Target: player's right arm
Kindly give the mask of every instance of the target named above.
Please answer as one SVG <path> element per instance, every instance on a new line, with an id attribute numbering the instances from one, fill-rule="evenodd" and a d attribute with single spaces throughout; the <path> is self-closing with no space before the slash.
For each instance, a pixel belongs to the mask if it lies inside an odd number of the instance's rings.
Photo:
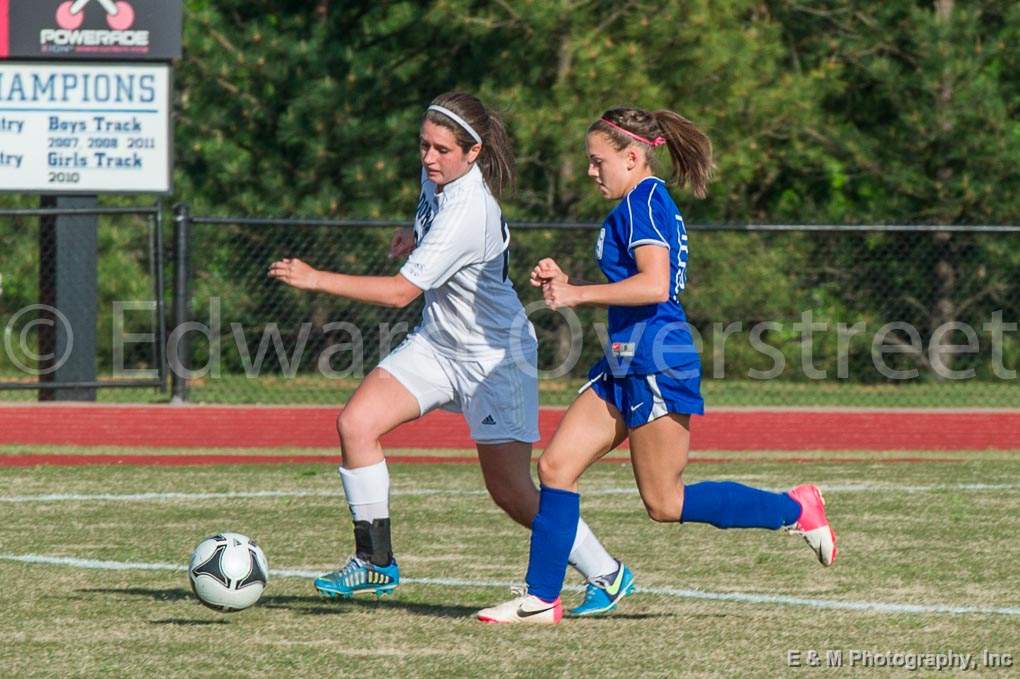
<path id="1" fill-rule="evenodd" d="M 391 307 L 404 308 L 422 294 L 423 290 L 412 283 L 399 273 L 393 276 L 365 276 L 336 273 L 318 270 L 299 259 L 293 258 L 285 258 L 273 263 L 270 267 L 268 276 L 298 289 L 326 293 L 358 301 Z"/>
<path id="2" fill-rule="evenodd" d="M 543 286 L 543 296 L 548 307 L 554 309 L 584 305 L 603 306 L 642 306 L 666 302 L 669 298 L 669 276 L 670 270 L 669 249 L 654 245 L 642 245 L 634 249 L 637 273 L 616 282 L 604 284 L 591 284 L 584 286 L 554 280 Z"/>

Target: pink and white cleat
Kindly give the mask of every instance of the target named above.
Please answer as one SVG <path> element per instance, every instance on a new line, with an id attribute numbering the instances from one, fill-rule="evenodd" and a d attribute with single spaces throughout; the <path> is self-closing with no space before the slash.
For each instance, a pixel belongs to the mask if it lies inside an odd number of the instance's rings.
<path id="1" fill-rule="evenodd" d="M 563 618 L 563 610 L 560 598 L 551 603 L 524 592 L 507 602 L 479 611 L 476 616 L 480 621 L 488 623 L 541 623 L 548 624 L 557 623 Z"/>
<path id="2" fill-rule="evenodd" d="M 835 561 L 838 551 L 836 544 L 836 535 L 830 526 L 825 513 L 825 500 L 816 485 L 804 484 L 791 489 L 787 494 L 801 505 L 803 511 L 795 524 L 785 529 L 792 534 L 801 535 L 814 551 L 822 565 L 829 566 Z"/>

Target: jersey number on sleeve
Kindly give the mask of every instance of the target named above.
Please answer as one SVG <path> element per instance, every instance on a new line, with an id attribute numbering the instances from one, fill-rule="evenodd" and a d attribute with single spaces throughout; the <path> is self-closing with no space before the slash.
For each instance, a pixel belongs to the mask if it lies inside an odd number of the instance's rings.
<path id="1" fill-rule="evenodd" d="M 510 236 L 508 223 L 505 218 L 501 218 L 501 229 L 504 249 L 503 254 L 503 281 L 508 280 L 509 270 L 509 254 Z"/>
<path id="2" fill-rule="evenodd" d="M 677 270 L 674 288 L 673 297 L 675 301 L 679 301 L 679 296 L 681 292 L 685 290 L 687 275 L 687 263 L 689 251 L 688 244 L 688 236 L 682 218 L 677 214 L 676 219 L 678 223 L 679 242 L 679 246 L 677 254 Z"/>

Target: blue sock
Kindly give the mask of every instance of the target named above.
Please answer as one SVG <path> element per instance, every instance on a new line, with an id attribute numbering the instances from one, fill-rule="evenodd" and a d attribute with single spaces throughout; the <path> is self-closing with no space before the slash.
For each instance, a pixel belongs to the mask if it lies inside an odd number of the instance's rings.
<path id="1" fill-rule="evenodd" d="M 526 577 L 528 592 L 548 602 L 554 601 L 559 597 L 565 576 L 569 554 L 573 544 L 580 512 L 580 495 L 570 491 L 547 487 L 543 485 L 540 490 L 540 509 L 532 524 L 529 565 Z"/>
<path id="2" fill-rule="evenodd" d="M 801 512 L 801 505 L 787 494 L 765 491 L 729 481 L 719 482 L 706 481 L 689 485 L 684 488 L 684 499 L 680 522 L 706 523 L 721 528 L 765 528 L 774 530 L 795 523 Z"/>

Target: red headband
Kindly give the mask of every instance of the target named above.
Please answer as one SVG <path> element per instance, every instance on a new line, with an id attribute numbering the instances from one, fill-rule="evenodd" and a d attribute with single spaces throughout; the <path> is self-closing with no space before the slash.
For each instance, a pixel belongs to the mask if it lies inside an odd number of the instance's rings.
<path id="1" fill-rule="evenodd" d="M 666 143 L 666 139 L 660 135 L 651 140 L 647 138 L 630 131 L 619 125 L 603 117 L 600 120 L 615 129 L 634 139 L 650 146 L 654 148 L 662 145 Z"/>

